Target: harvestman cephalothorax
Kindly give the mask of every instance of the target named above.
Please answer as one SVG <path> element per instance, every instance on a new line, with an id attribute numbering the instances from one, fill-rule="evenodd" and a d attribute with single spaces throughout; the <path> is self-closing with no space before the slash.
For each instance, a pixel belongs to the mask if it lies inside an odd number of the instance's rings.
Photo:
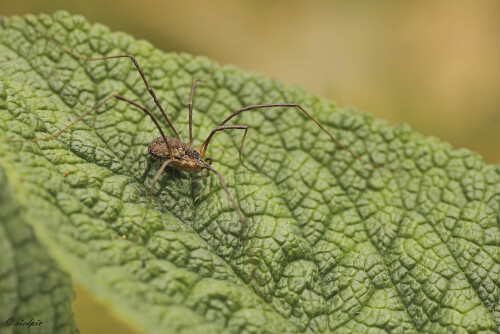
<path id="1" fill-rule="evenodd" d="M 220 122 L 218 126 L 213 129 L 203 143 L 197 148 L 193 147 L 192 132 L 192 122 L 193 100 L 197 81 L 203 82 L 207 80 L 194 79 L 192 83 L 188 105 L 189 113 L 189 144 L 184 143 L 180 138 L 174 126 L 168 117 L 147 80 L 135 57 L 130 54 L 93 58 L 89 58 L 75 53 L 60 44 L 33 25 L 32 26 L 38 33 L 64 52 L 76 58 L 88 61 L 96 61 L 120 58 L 130 58 L 140 75 L 148 91 L 169 127 L 174 136 L 167 136 L 154 116 L 146 107 L 142 106 L 131 100 L 117 94 L 112 94 L 102 100 L 91 109 L 84 113 L 61 130 L 45 137 L 23 140 L 10 139 L 9 142 L 33 142 L 46 140 L 56 137 L 68 130 L 78 122 L 105 104 L 108 100 L 117 99 L 125 102 L 137 108 L 149 116 L 161 135 L 149 144 L 148 151 L 152 157 L 162 162 L 161 166 L 154 177 L 144 215 L 138 230 L 135 234 L 129 247 L 135 243 L 141 232 L 146 220 L 152 199 L 154 188 L 167 166 L 172 166 L 184 171 L 193 172 L 206 171 L 206 178 L 212 171 L 218 178 L 221 186 L 227 195 L 229 201 L 233 207 L 242 225 L 242 229 L 250 262 L 252 266 L 252 276 L 256 281 L 256 275 L 252 252 L 248 244 L 247 228 L 244 215 L 228 189 L 221 174 L 211 166 L 213 158 L 205 157 L 209 144 L 215 133 L 221 131 L 235 129 L 244 131 L 239 150 L 239 158 L 242 165 L 247 169 L 253 172 L 258 172 L 245 165 L 242 156 L 242 150 L 248 129 L 248 125 L 225 125 L 233 118 L 243 112 L 255 109 L 282 107 L 292 107 L 296 108 L 311 120 L 324 132 L 330 137 L 332 141 L 355 158 L 368 165 L 378 168 L 394 169 L 379 165 L 363 159 L 341 143 L 301 106 L 294 103 L 277 103 L 247 106 L 237 110 Z M 258 284 L 255 284 L 260 298 L 262 299 Z"/>

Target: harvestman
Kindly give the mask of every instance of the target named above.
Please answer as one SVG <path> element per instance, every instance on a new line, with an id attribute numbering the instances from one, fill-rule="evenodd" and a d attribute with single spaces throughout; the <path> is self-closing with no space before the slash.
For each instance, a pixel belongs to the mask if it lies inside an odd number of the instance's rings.
<path id="1" fill-rule="evenodd" d="M 211 172 L 217 175 L 221 186 L 226 193 L 229 201 L 236 212 L 242 224 L 242 230 L 248 250 L 250 262 L 252 266 L 252 275 L 255 280 L 256 275 L 252 252 L 248 244 L 247 228 L 244 216 L 227 187 L 221 174 L 211 166 L 213 160 L 209 157 L 205 158 L 208 146 L 215 133 L 219 131 L 235 129 L 244 131 L 239 150 L 239 158 L 242 165 L 250 171 L 257 172 L 244 164 L 242 157 L 242 150 L 248 129 L 248 125 L 224 125 L 242 112 L 254 109 L 282 107 L 293 107 L 297 108 L 310 119 L 340 147 L 358 160 L 377 168 L 394 169 L 372 163 L 362 158 L 342 144 L 300 105 L 293 103 L 278 103 L 246 106 L 234 112 L 226 118 L 216 127 L 210 133 L 200 147 L 194 149 L 192 137 L 192 117 L 194 92 L 198 81 L 202 82 L 206 80 L 194 79 L 192 83 L 188 105 L 189 113 L 189 145 L 182 142 L 175 128 L 162 107 L 147 80 L 135 57 L 131 54 L 93 58 L 89 58 L 72 52 L 41 31 L 37 27 L 33 26 L 35 30 L 60 49 L 73 57 L 87 61 L 92 61 L 121 58 L 130 58 L 140 75 L 147 89 L 168 125 L 174 136 L 166 136 L 153 114 L 146 108 L 131 100 L 117 94 L 113 94 L 102 100 L 91 109 L 84 113 L 60 131 L 45 137 L 25 140 L 7 140 L 11 142 L 31 142 L 47 140 L 58 136 L 102 106 L 110 99 L 118 99 L 134 106 L 149 116 L 157 128 L 161 136 L 155 139 L 148 145 L 148 152 L 152 157 L 163 162 L 153 180 L 144 216 L 138 230 L 134 236 L 131 243 L 127 248 L 134 244 L 139 236 L 145 223 L 151 203 L 155 185 L 163 173 L 166 167 L 170 165 L 184 171 L 195 172 L 206 170 L 206 174 L 203 178 L 208 177 Z M 257 283 L 256 285 L 260 297 L 262 298 Z"/>

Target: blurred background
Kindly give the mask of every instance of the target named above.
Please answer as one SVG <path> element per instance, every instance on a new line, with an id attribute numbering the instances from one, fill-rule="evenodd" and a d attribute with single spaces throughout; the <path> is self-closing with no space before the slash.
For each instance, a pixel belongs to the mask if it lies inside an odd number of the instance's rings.
<path id="1" fill-rule="evenodd" d="M 282 80 L 287 84 L 296 84 L 305 87 L 308 92 L 336 101 L 339 106 L 351 106 L 393 123 L 408 123 L 416 131 L 449 142 L 456 148 L 468 148 L 481 154 L 487 163 L 500 163 L 500 2 L 495 0 L 387 1 L 347 1 L 322 0 L 312 1 L 284 0 L 267 1 L 217 0 L 206 1 L 126 0 L 89 0 L 79 1 L 57 0 L 15 0 L 0 3 L 0 14 L 4 16 L 45 13 L 50 14 L 59 9 L 82 15 L 92 22 L 100 22 L 115 31 L 124 31 L 140 39 L 145 39 L 164 51 L 176 51 L 208 56 L 221 64 L 233 64 L 245 70 L 257 71 Z M 136 333 L 110 316 L 102 320 L 107 307 L 89 299 L 84 289 L 78 288 L 75 309 L 78 324 L 82 333 L 101 333 L 106 325 L 109 332 Z"/>

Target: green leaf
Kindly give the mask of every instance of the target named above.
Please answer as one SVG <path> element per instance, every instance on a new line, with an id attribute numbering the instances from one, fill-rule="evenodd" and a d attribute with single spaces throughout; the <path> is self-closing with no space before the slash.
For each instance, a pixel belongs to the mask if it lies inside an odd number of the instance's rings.
<path id="1" fill-rule="evenodd" d="M 0 326 L 2 333 L 23 333 L 27 332 L 42 333 L 78 333 L 71 309 L 71 304 L 73 293 L 69 276 L 63 272 L 49 255 L 46 248 L 38 242 L 33 232 L 32 227 L 23 220 L 19 205 L 12 199 L 12 190 L 7 183 L 4 170 L 0 168 L 0 294 L 0 318 L 2 322 Z"/>
<path id="2" fill-rule="evenodd" d="M 333 103 L 306 94 L 303 90 L 228 66 L 214 66 L 211 79 L 198 85 L 195 93 L 193 127 L 195 146 L 200 145 L 212 129 L 236 109 L 253 104 L 284 102 L 301 104 L 342 143 L 368 161 L 398 169 L 393 171 L 364 164 L 336 145 L 316 125 L 293 108 L 258 109 L 240 114 L 231 124 L 249 124 L 243 155 L 247 164 L 267 174 L 251 173 L 241 166 L 238 157 L 241 131 L 222 131 L 215 136 L 209 151 L 247 220 L 249 241 L 246 245 L 243 228 L 216 177 L 198 180 L 199 175 L 168 169 L 156 187 L 147 223 L 134 247 L 121 236 L 133 237 L 142 219 L 153 178 L 160 165 L 148 157 L 147 144 L 160 134 L 148 117 L 124 102 L 113 100 L 57 138 L 31 143 L 0 143 L 0 160 L 27 222 L 65 270 L 128 321 L 151 333 L 311 333 L 334 332 L 381 333 L 500 332 L 500 166 L 486 166 L 480 157 L 466 150 L 452 150 L 449 145 L 412 133 L 408 126 L 392 126 L 350 109 L 339 110 Z M 52 16 L 5 19 L 0 29 L 0 138 L 39 138 L 59 131 L 111 93 L 118 93 L 147 107 L 161 118 L 130 59 L 85 62 L 59 50 L 33 29 L 35 25 L 69 49 L 88 57 L 135 54 L 148 80 L 184 140 L 188 141 L 188 102 L 192 79 L 205 77 L 213 64 L 207 58 L 160 52 L 147 43 L 87 22 L 82 18 L 60 12 Z M 0 276 L 3 286 L 7 276 Z"/>

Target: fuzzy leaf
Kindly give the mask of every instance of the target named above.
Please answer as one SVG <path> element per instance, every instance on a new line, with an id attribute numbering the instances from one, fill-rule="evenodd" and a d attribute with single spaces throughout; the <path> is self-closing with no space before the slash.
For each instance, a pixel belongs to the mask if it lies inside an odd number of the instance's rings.
<path id="1" fill-rule="evenodd" d="M 137 243 L 126 251 L 130 241 L 142 219 L 152 181 L 160 165 L 148 156 L 147 145 L 159 134 L 149 117 L 123 101 L 111 101 L 58 137 L 32 143 L 0 142 L 0 162 L 29 223 L 63 268 L 126 320 L 150 333 L 314 333 L 332 332 L 383 333 L 500 332 L 500 167 L 485 165 L 480 157 L 466 150 L 452 150 L 449 145 L 413 133 L 407 126 L 392 126 L 351 109 L 339 109 L 332 103 L 307 94 L 301 89 L 231 67 L 214 65 L 211 79 L 197 85 L 194 102 L 193 135 L 196 148 L 228 114 L 246 105 L 283 102 L 300 103 L 343 144 L 368 161 L 398 169 L 393 171 L 364 164 L 336 145 L 315 124 L 293 108 L 260 109 L 244 112 L 230 123 L 250 125 L 242 156 L 248 165 L 267 174 L 252 173 L 242 167 L 237 156 L 242 134 L 239 130 L 218 132 L 208 150 L 245 216 L 248 227 L 248 245 L 243 235 L 243 228 L 216 177 L 197 180 L 200 175 L 168 169 L 155 188 L 151 213 Z M 148 108 L 161 118 L 133 63 L 126 58 L 92 62 L 77 59 L 55 47 L 31 27 L 35 25 L 69 49 L 89 58 L 133 53 L 184 141 L 188 142 L 188 102 L 192 79 L 205 77 L 213 64 L 209 59 L 181 54 L 166 54 L 123 33 L 110 33 L 105 26 L 88 24 L 83 18 L 60 12 L 52 16 L 5 19 L 0 29 L 0 139 L 38 138 L 57 132 L 112 93 L 118 93 Z"/>
<path id="2" fill-rule="evenodd" d="M 20 208 L 12 197 L 12 190 L 7 183 L 4 170 L 0 167 L 0 291 L 1 295 L 0 304 L 1 333 L 77 333 L 78 331 L 76 327 L 71 309 L 71 304 L 73 293 L 69 276 L 63 272 L 50 256 L 46 248 L 37 241 L 32 227 L 23 220 Z"/>

